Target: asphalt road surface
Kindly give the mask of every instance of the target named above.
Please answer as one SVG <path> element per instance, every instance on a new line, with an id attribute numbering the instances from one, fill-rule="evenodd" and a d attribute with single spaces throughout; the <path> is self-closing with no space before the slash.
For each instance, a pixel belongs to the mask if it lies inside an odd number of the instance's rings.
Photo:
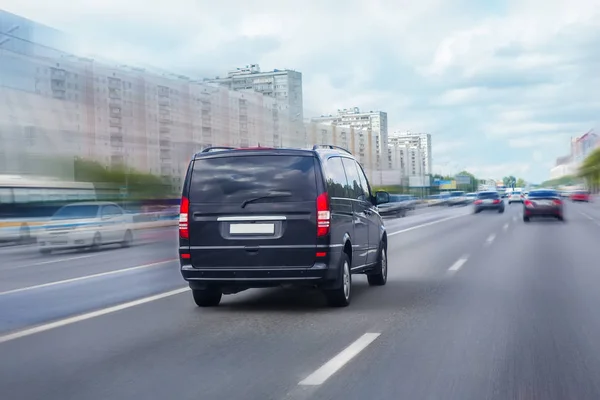
<path id="1" fill-rule="evenodd" d="M 523 223 L 519 204 L 508 205 L 505 214 L 492 212 L 473 215 L 470 207 L 419 210 L 409 217 L 385 221 L 389 236 L 389 281 L 385 287 L 369 288 L 364 276 L 354 276 L 354 302 L 345 309 L 329 309 L 320 293 L 285 289 L 251 290 L 224 298 L 219 308 L 197 309 L 178 272 L 175 230 L 146 231 L 138 244 L 131 249 L 108 248 L 96 253 L 67 252 L 43 257 L 30 247 L 0 248 L 0 391 L 2 399 L 257 399 L 455 399 L 459 400 L 510 399 L 600 399 L 600 240 L 600 204 L 566 204 L 566 222 L 545 220 Z"/>

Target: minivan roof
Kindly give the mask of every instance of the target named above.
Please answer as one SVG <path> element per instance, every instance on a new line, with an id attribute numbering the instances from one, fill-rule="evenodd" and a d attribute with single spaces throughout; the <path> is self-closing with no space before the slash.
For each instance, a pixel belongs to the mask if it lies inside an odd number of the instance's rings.
<path id="1" fill-rule="evenodd" d="M 245 148 L 235 148 L 215 147 L 214 149 L 219 151 L 203 151 L 196 153 L 193 158 L 194 160 L 202 158 L 207 158 L 227 156 L 239 156 L 252 154 L 253 155 L 259 154 L 301 156 L 299 155 L 309 156 L 313 156 L 317 155 L 321 158 L 327 158 L 331 156 L 337 155 L 355 158 L 351 153 L 333 148 L 300 149 L 294 148 L 269 148 L 265 147 Z M 209 150 L 210 148 L 204 150 Z"/>

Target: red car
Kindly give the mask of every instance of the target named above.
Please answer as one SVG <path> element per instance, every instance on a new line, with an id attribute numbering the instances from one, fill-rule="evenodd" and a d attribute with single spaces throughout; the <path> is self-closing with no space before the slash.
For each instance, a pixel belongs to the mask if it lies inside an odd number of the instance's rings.
<path id="1" fill-rule="evenodd" d="M 589 202 L 590 200 L 590 195 L 588 192 L 584 191 L 576 191 L 571 194 L 571 200 L 574 202 Z"/>

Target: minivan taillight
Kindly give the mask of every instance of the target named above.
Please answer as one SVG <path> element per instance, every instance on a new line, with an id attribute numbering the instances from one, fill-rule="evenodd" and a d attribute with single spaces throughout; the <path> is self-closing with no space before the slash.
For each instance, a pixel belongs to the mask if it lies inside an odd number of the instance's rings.
<path id="1" fill-rule="evenodd" d="M 330 221 L 331 215 L 330 211 L 329 198 L 327 193 L 323 193 L 318 196 L 316 201 L 317 217 L 317 237 L 322 237 L 328 235 L 330 230 Z"/>
<path id="2" fill-rule="evenodd" d="M 186 197 L 182 197 L 180 206 L 179 225 L 179 237 L 185 239 L 189 239 L 189 228 L 188 224 L 189 212 L 189 201 Z"/>

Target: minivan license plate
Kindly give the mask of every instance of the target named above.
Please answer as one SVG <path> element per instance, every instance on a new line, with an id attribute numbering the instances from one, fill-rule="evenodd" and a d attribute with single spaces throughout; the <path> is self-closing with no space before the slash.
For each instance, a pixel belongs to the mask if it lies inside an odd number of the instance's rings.
<path id="1" fill-rule="evenodd" d="M 249 234 L 274 234 L 274 224 L 256 223 L 250 224 L 230 224 L 230 234 L 240 235 Z"/>

